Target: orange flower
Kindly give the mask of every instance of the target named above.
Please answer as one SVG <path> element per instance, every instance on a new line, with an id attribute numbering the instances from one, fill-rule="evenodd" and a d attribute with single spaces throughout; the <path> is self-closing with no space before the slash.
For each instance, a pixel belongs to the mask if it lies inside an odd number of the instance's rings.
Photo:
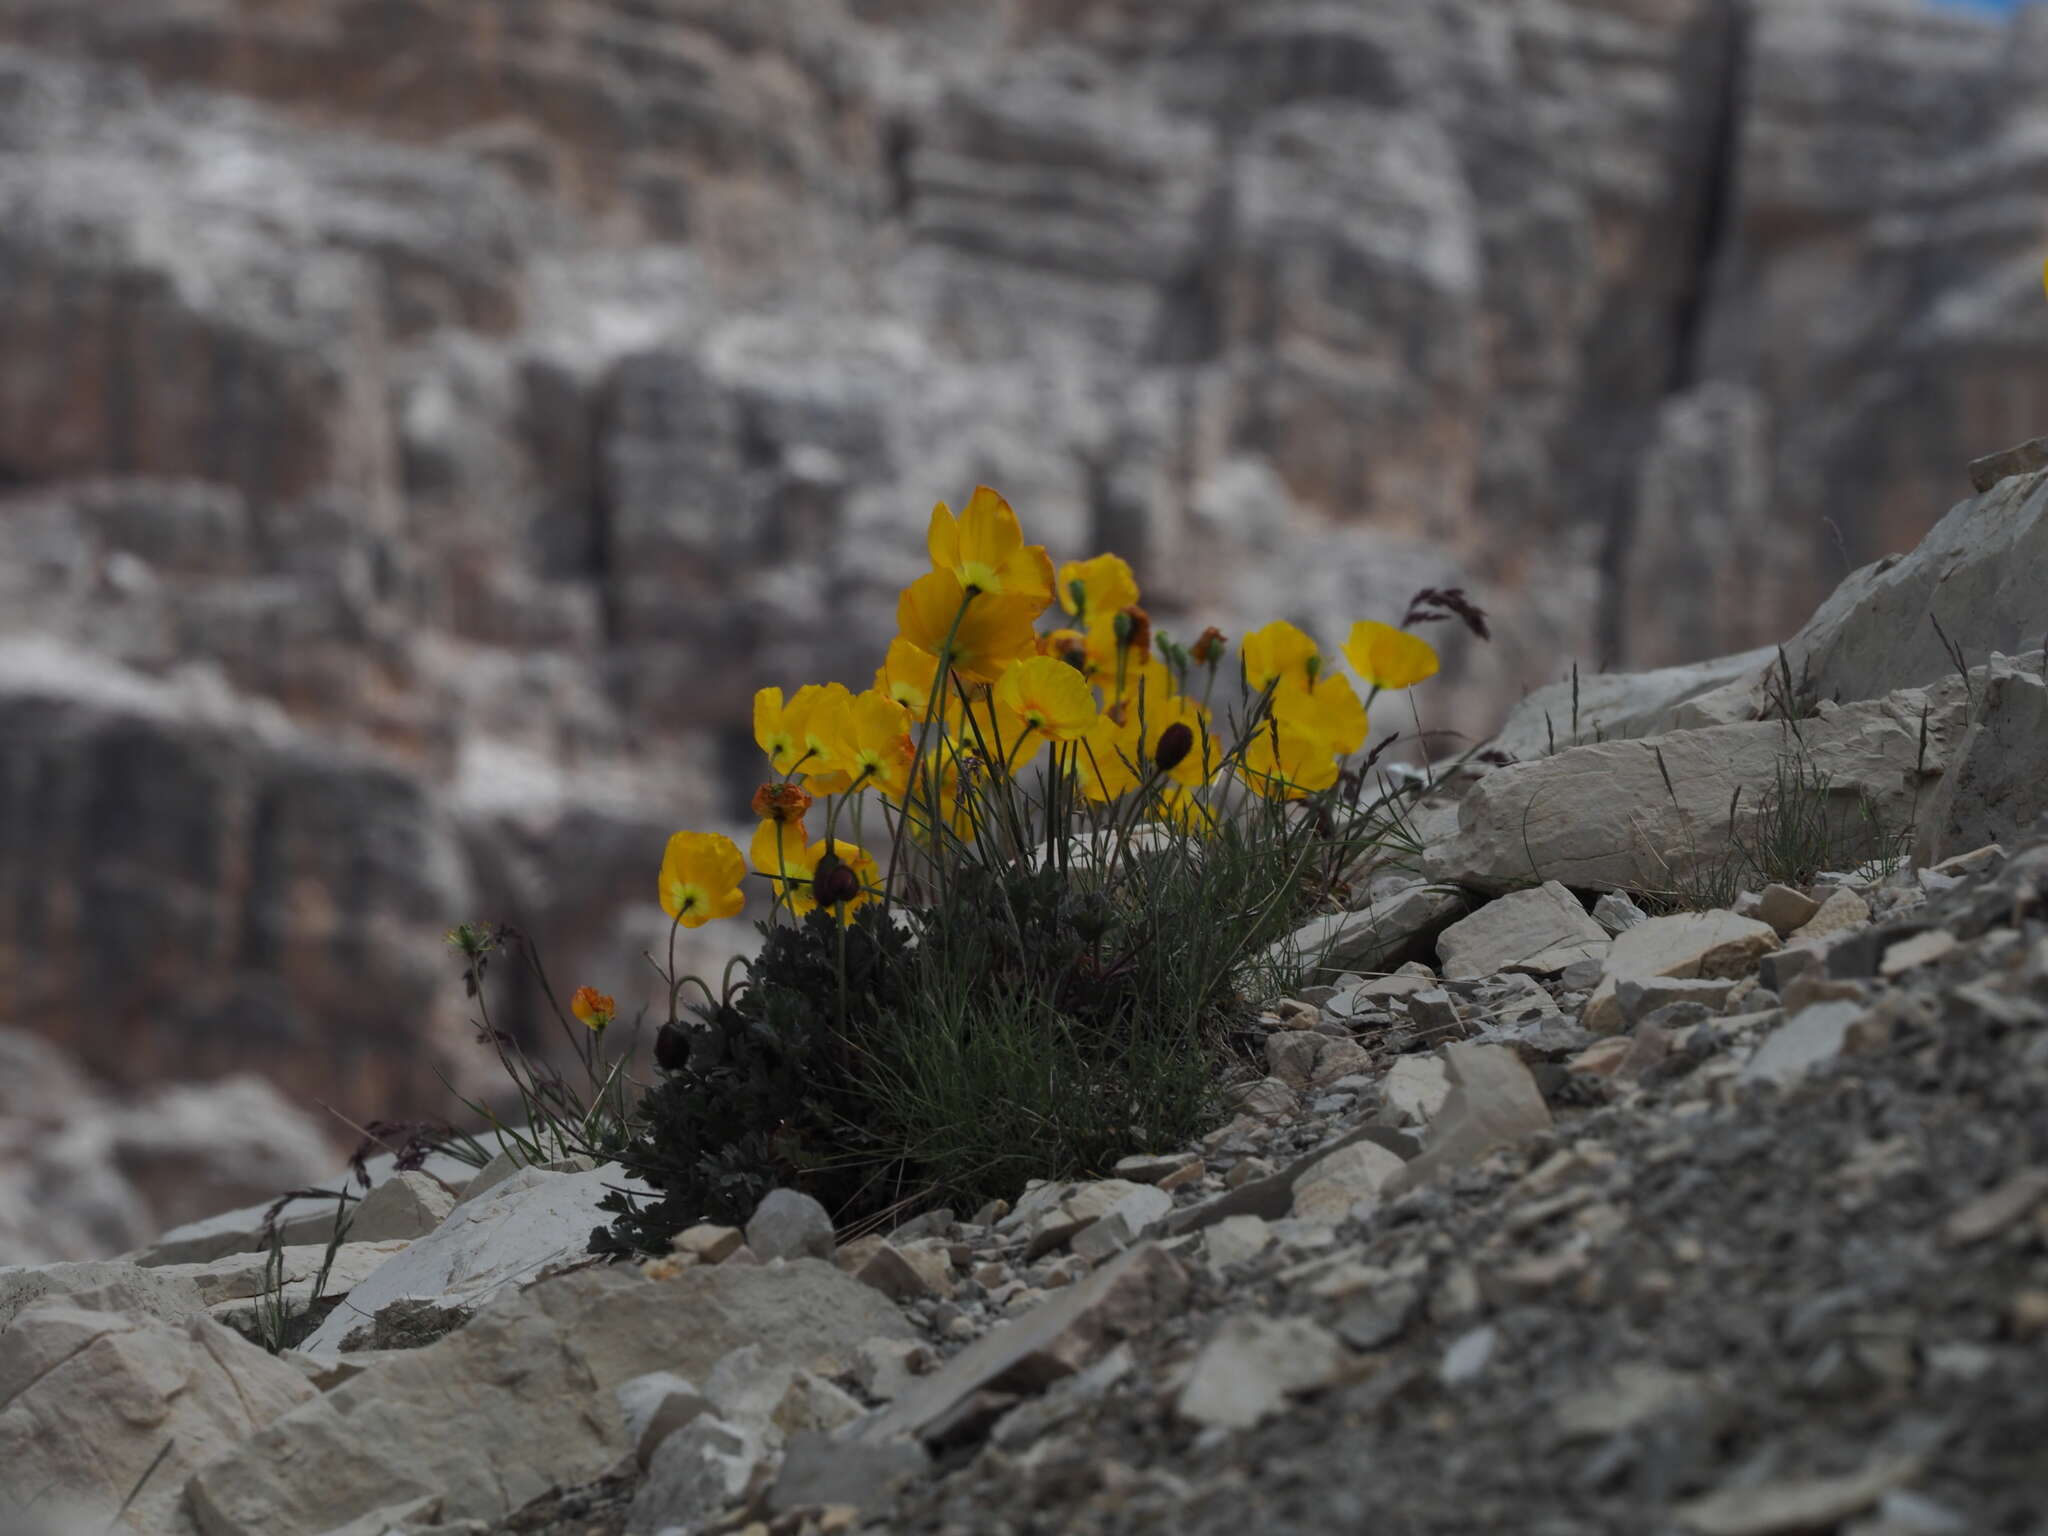
<path id="1" fill-rule="evenodd" d="M 751 803 L 752 812 L 759 818 L 780 823 L 795 823 L 800 825 L 814 798 L 801 786 L 791 783 L 769 782 L 758 787 Z"/>
<path id="2" fill-rule="evenodd" d="M 1213 626 L 1206 627 L 1189 651 L 1194 662 L 1203 665 L 1213 665 L 1221 660 L 1224 652 L 1227 648 L 1227 642 L 1221 630 Z"/>
<path id="3" fill-rule="evenodd" d="M 571 1011 L 578 1020 L 594 1031 L 602 1031 L 615 1017 L 615 1003 L 613 998 L 589 986 L 581 986 L 572 996 Z"/>

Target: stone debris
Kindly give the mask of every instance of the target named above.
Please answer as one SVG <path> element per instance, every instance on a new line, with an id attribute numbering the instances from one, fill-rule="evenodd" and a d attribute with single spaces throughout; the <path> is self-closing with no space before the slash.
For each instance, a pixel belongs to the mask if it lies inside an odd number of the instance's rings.
<path id="1" fill-rule="evenodd" d="M 712 1408 L 708 1399 L 690 1382 L 670 1371 L 655 1371 L 620 1382 L 614 1389 L 625 1427 L 627 1439 L 641 1468 L 648 1467 L 655 1450 L 670 1434 Z"/>
<path id="2" fill-rule="evenodd" d="M 1444 1050 L 1451 1091 L 1430 1126 L 1420 1155 L 1389 1175 L 1383 1189 L 1389 1195 L 1420 1186 L 1475 1161 L 1494 1148 L 1550 1128 L 1551 1113 L 1524 1064 L 1506 1047 L 1455 1043 Z"/>
<path id="3" fill-rule="evenodd" d="M 1291 1214 L 1302 1221 L 1335 1223 L 1349 1218 L 1361 1204 L 1371 1205 L 1411 1166 L 1400 1155 L 1372 1141 L 1360 1141 L 1332 1152 L 1310 1164 L 1294 1181 Z"/>
<path id="4" fill-rule="evenodd" d="M 1869 923 L 1872 915 L 1870 907 L 1859 892 L 1846 885 L 1838 887 L 1827 896 L 1810 919 L 1789 935 L 1790 942 L 1811 945 L 1857 929 Z"/>
<path id="5" fill-rule="evenodd" d="M 1270 955 L 1276 965 L 1289 964 L 1299 956 L 1317 976 L 1330 976 L 1349 970 L 1381 971 L 1405 960 L 1412 951 L 1426 953 L 1430 941 L 1467 908 L 1467 899 L 1458 890 L 1418 884 L 1383 902 L 1375 902 L 1360 910 L 1331 914 L 1313 919 L 1289 938 L 1275 945 Z"/>
<path id="6" fill-rule="evenodd" d="M 1793 1479 L 1729 1488 L 1680 1505 L 1675 1512 L 1681 1528 L 1695 1536 L 1781 1536 L 1830 1528 L 1877 1503 L 1885 1494 L 1917 1475 L 1923 1460 L 1914 1455 L 1880 1456 L 1855 1473 L 1842 1476 Z"/>
<path id="7" fill-rule="evenodd" d="M 1626 894 L 1611 891 L 1601 894 L 1595 902 L 1592 912 L 1594 920 L 1608 936 L 1614 937 L 1648 920 L 1648 916 Z"/>
<path id="8" fill-rule="evenodd" d="M 1811 921 L 1822 905 L 1804 892 L 1779 883 L 1769 883 L 1759 895 L 1752 915 L 1768 924 L 1781 936 L 1789 935 Z"/>
<path id="9" fill-rule="evenodd" d="M 1886 946 L 1878 968 L 1879 974 L 1887 978 L 1895 977 L 1918 966 L 1936 962 L 1957 948 L 1960 942 L 1953 935 L 1942 929 L 1930 929 L 1925 932 Z"/>
<path id="10" fill-rule="evenodd" d="M 1400 1125 L 1426 1125 L 1440 1113 L 1452 1090 L 1443 1058 L 1435 1055 L 1409 1055 L 1397 1059 L 1387 1071 L 1381 1085 L 1382 1103 Z"/>
<path id="11" fill-rule="evenodd" d="M 1767 1034 L 1742 1071 L 1746 1080 L 1765 1080 L 1785 1085 L 1814 1068 L 1835 1060 L 1848 1046 L 1852 1031 L 1868 1012 L 1859 1001 L 1822 1001 L 1795 1014 Z"/>

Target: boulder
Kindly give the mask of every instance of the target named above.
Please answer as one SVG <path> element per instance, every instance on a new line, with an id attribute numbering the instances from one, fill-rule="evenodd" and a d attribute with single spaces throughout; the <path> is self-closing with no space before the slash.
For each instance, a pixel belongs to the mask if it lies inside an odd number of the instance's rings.
<path id="1" fill-rule="evenodd" d="M 1456 890 L 1418 885 L 1353 911 L 1328 914 L 1312 919 L 1289 938 L 1274 945 L 1268 956 L 1275 965 L 1303 964 L 1308 980 L 1354 971 L 1382 971 L 1416 954 L 1426 953 L 1429 942 L 1467 907 L 1466 898 Z"/>
<path id="2" fill-rule="evenodd" d="M 204 1311 L 208 1303 L 192 1275 L 143 1268 L 123 1261 L 85 1261 L 0 1268 L 0 1333 L 4 1331 L 20 1312 L 46 1297 L 62 1298 L 76 1308 L 123 1313 L 133 1318 L 180 1324 Z"/>
<path id="3" fill-rule="evenodd" d="M 1527 761 L 1590 742 L 1624 740 L 1667 730 L 1676 707 L 1698 696 L 1751 677 L 1776 656 L 1771 646 L 1709 661 L 1636 672 L 1583 673 L 1576 679 L 1548 684 L 1525 695 L 1510 710 L 1503 726 L 1489 746 L 1515 760 Z"/>
<path id="4" fill-rule="evenodd" d="M 811 1257 L 830 1261 L 835 1249 L 835 1233 L 830 1215 L 816 1199 L 793 1189 L 776 1189 L 762 1199 L 746 1227 L 746 1246 L 762 1259 Z"/>
<path id="5" fill-rule="evenodd" d="M 731 1351 L 753 1344 L 767 1366 L 796 1366 L 827 1358 L 850 1364 L 867 1338 L 906 1338 L 911 1331 L 895 1307 L 822 1261 L 799 1260 L 759 1266 L 692 1267 L 670 1280 L 653 1282 L 632 1268 L 583 1270 L 501 1295 L 466 1326 L 431 1345 L 382 1360 L 203 1468 L 191 1481 L 192 1507 L 205 1536 L 312 1536 L 432 1493 L 443 1499 L 442 1519 L 497 1520 L 549 1489 L 594 1479 L 634 1450 L 615 1390 L 653 1368 L 704 1383 Z"/>
<path id="6" fill-rule="evenodd" d="M 1970 708 L 1968 726 L 1940 785 L 1924 806 L 1917 830 L 1914 863 L 1926 868 L 1949 856 L 1995 843 L 2014 844 L 2026 833 L 2042 829 L 2041 816 L 2048 808 L 2048 773 L 2043 773 L 2043 745 L 2048 739 L 2048 660 L 2038 651 L 2015 662 L 1996 657 L 1985 669 Z"/>
<path id="7" fill-rule="evenodd" d="M 178 1322 L 73 1306 L 66 1298 L 49 1297 L 22 1311 L 0 1335 L 0 1467 L 8 1490 L 34 1494 L 43 1507 L 64 1512 L 76 1530 L 114 1529 L 153 1534 L 185 1529 L 180 1510 L 184 1485 L 192 1473 L 318 1395 L 301 1373 L 203 1316 Z M 132 1490 L 139 1490 L 124 1516 L 111 1525 Z"/>
<path id="8" fill-rule="evenodd" d="M 1969 692 L 1981 691 L 1985 668 L 1975 670 L 1968 690 L 1956 675 L 1794 722 L 1750 721 L 1573 748 L 1538 761 L 1501 767 L 1478 782 L 1460 805 L 1458 835 L 1425 851 L 1424 868 L 1432 877 L 1484 890 L 1505 891 L 1532 878 L 1558 881 L 1575 888 L 1669 890 L 1694 871 L 1711 868 L 1736 852 L 1729 824 L 1731 801 L 1752 810 L 1776 789 L 1788 761 L 1800 761 L 1827 778 L 1828 813 L 1840 818 L 1846 854 L 1863 859 L 1883 850 L 1861 814 L 1866 804 L 1884 832 L 1910 830 L 1921 801 L 1939 782 L 1964 731 Z"/>
<path id="9" fill-rule="evenodd" d="M 301 1346 L 309 1353 L 338 1352 L 349 1335 L 373 1320 L 381 1309 L 399 1301 L 427 1302 L 439 1307 L 475 1308 L 508 1287 L 528 1284 L 556 1270 L 594 1263 L 587 1247 L 591 1232 L 609 1219 L 597 1204 L 614 1187 L 638 1188 L 615 1165 L 586 1172 L 560 1173 L 525 1168 L 489 1190 L 456 1206 L 439 1228 L 417 1240 L 365 1278 Z"/>

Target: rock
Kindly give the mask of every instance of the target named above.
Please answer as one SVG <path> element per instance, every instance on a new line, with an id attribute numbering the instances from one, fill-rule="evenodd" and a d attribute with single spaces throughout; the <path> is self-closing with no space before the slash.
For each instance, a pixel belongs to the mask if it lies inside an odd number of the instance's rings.
<path id="1" fill-rule="evenodd" d="M 1593 918 L 1606 934 L 1613 937 L 1648 920 L 1648 915 L 1623 893 L 1610 891 L 1599 896 L 1592 910 Z M 1603 950 L 1600 956 L 1588 958 L 1605 958 Z"/>
<path id="2" fill-rule="evenodd" d="M 1346 1357 L 1343 1344 L 1324 1328 L 1304 1318 L 1276 1319 L 1253 1314 L 1229 1317 L 1196 1356 L 1176 1397 L 1175 1410 L 1183 1418 L 1202 1425 L 1246 1430 L 1279 1410 L 1290 1397 L 1324 1388 L 1341 1377 Z"/>
<path id="3" fill-rule="evenodd" d="M 1256 1214 L 1225 1217 L 1202 1232 L 1203 1256 L 1211 1268 L 1219 1271 L 1256 1257 L 1271 1244 L 1272 1236 L 1268 1223 Z"/>
<path id="4" fill-rule="evenodd" d="M 745 1244 L 745 1234 L 738 1228 L 701 1222 L 677 1233 L 670 1244 L 677 1254 L 688 1254 L 703 1263 L 716 1264 L 732 1256 Z"/>
<path id="5" fill-rule="evenodd" d="M 1920 966 L 1935 962 L 1957 949 L 1960 943 L 1953 934 L 1941 929 L 1931 929 L 1886 946 L 1878 968 L 1879 974 L 1887 979 L 1899 976 Z"/>
<path id="6" fill-rule="evenodd" d="M 703 1414 L 675 1430 L 658 1445 L 627 1514 L 627 1529 L 643 1532 L 671 1529 L 699 1529 L 746 1493 L 765 1452 L 758 1432 Z"/>
<path id="7" fill-rule="evenodd" d="M 609 1218 L 597 1205 L 611 1187 L 635 1184 L 611 1165 L 587 1172 L 555 1173 L 529 1167 L 456 1206 L 441 1225 L 370 1274 L 301 1346 L 310 1353 L 339 1352 L 350 1335 L 396 1301 L 427 1302 L 439 1308 L 476 1308 L 508 1287 L 529 1284 L 559 1269 L 590 1264 L 589 1233 Z"/>
<path id="8" fill-rule="evenodd" d="M 1782 936 L 1788 935 L 1814 918 L 1821 904 L 1805 894 L 1782 884 L 1770 883 L 1760 894 L 1755 916 L 1768 924 Z"/>
<path id="9" fill-rule="evenodd" d="M 2002 1183 L 1950 1214 L 1942 1229 L 1943 1242 L 1951 1247 L 1970 1246 L 2002 1232 L 2024 1217 L 2048 1197 L 2048 1168 L 2035 1167 L 2020 1170 Z"/>
<path id="10" fill-rule="evenodd" d="M 1749 678 L 1775 657 L 1775 648 L 1766 647 L 1708 661 L 1643 671 L 1582 673 L 1576 681 L 1549 683 L 1530 692 L 1514 705 L 1490 747 L 1514 759 L 1527 761 L 1588 742 L 1630 739 L 1668 728 L 1672 711 L 1688 700 Z M 1576 734 L 1574 730 L 1574 692 L 1577 696 Z"/>
<path id="11" fill-rule="evenodd" d="M 1438 1372 L 1439 1378 L 1447 1388 L 1461 1386 L 1480 1378 L 1490 1363 L 1498 1343 L 1498 1331 L 1492 1324 L 1483 1324 L 1462 1334 L 1446 1349 Z"/>
<path id="12" fill-rule="evenodd" d="M 582 1270 L 502 1293 L 463 1328 L 424 1348 L 398 1353 L 298 1408 L 202 1469 L 191 1482 L 192 1508 L 207 1536 L 315 1536 L 427 1490 L 443 1497 L 442 1519 L 497 1520 L 549 1489 L 594 1479 L 632 1450 L 613 1393 L 655 1360 L 686 1381 L 709 1382 L 719 1362 L 744 1345 L 758 1346 L 764 1370 L 825 1358 L 852 1361 L 866 1338 L 907 1338 L 909 1327 L 890 1303 L 825 1263 L 804 1258 L 773 1266 L 694 1266 L 668 1281 L 650 1281 L 631 1268 Z"/>
<path id="13" fill-rule="evenodd" d="M 1156 1187 L 1113 1178 L 1068 1186 L 1060 1191 L 1057 1204 L 1026 1224 L 1026 1259 L 1032 1259 L 1063 1245 L 1098 1222 L 1120 1218 L 1129 1237 L 1141 1234 L 1173 1210 L 1172 1196 Z"/>
<path id="14" fill-rule="evenodd" d="M 641 1469 L 647 1468 L 657 1447 L 674 1431 L 711 1409 L 709 1402 L 695 1385 L 671 1371 L 655 1371 L 619 1382 L 613 1390 L 625 1427 L 626 1438 Z"/>
<path id="15" fill-rule="evenodd" d="M 909 1390 L 920 1376 L 929 1374 L 936 1362 L 929 1346 L 910 1338 L 885 1337 L 865 1340 L 857 1350 L 854 1367 L 856 1380 L 867 1395 L 882 1402 L 892 1402 Z"/>
<path id="16" fill-rule="evenodd" d="M 1443 1048 L 1451 1092 L 1429 1128 L 1421 1154 L 1388 1178 L 1382 1192 L 1389 1197 L 1425 1184 L 1484 1155 L 1489 1150 L 1551 1126 L 1550 1111 L 1528 1070 L 1510 1050 L 1501 1046 L 1458 1043 Z"/>
<path id="17" fill-rule="evenodd" d="M 786 1512 L 810 1506 L 828 1506 L 865 1510 L 881 1505 L 902 1485 L 929 1472 L 932 1458 L 916 1440 L 906 1435 L 879 1442 L 841 1439 L 811 1432 L 794 1437 L 767 1495 L 771 1511 Z"/>
<path id="18" fill-rule="evenodd" d="M 1265 1048 L 1270 1072 L 1299 1093 L 1324 1088 L 1340 1079 L 1369 1069 L 1373 1060 L 1356 1042 L 1311 1031 L 1282 1031 L 1267 1035 Z"/>
<path id="19" fill-rule="evenodd" d="M 400 1172 L 374 1187 L 350 1212 L 346 1235 L 349 1244 L 415 1239 L 433 1232 L 457 1205 L 457 1199 L 440 1181 L 423 1172 Z"/>
<path id="20" fill-rule="evenodd" d="M 1974 489 L 1981 494 L 2007 479 L 2037 472 L 2048 467 L 2048 437 L 2037 437 L 2005 450 L 1973 459 L 1968 466 L 1969 479 Z"/>
<path id="21" fill-rule="evenodd" d="M 137 1321 L 157 1321 L 178 1325 L 203 1312 L 207 1303 L 193 1277 L 187 1273 L 167 1273 L 119 1261 L 85 1261 L 32 1267 L 20 1266 L 0 1268 L 0 1333 L 4 1331 L 22 1310 L 47 1297 L 61 1298 L 75 1308 L 122 1313 Z"/>
<path id="22" fill-rule="evenodd" d="M 1873 1458 L 1861 1471 L 1844 1476 L 1791 1479 L 1727 1488 L 1680 1504 L 1674 1511 L 1681 1529 L 1695 1536 L 1779 1536 L 1830 1528 L 1878 1501 L 1887 1492 L 1917 1475 L 1923 1459 L 1912 1455 L 1892 1455 Z"/>
<path id="23" fill-rule="evenodd" d="M 1169 1189 L 1177 1187 L 1175 1181 L 1184 1179 L 1191 1168 L 1195 1170 L 1194 1177 L 1199 1177 L 1202 1164 L 1199 1154 L 1188 1152 L 1163 1155 L 1134 1154 L 1120 1159 L 1113 1165 L 1112 1172 L 1117 1178 Z"/>
<path id="24" fill-rule="evenodd" d="M 1915 839 L 1914 862 L 1933 866 L 1951 853 L 2014 840 L 2036 827 L 2048 804 L 2048 792 L 2038 768 L 2039 743 L 2048 738 L 2048 684 L 2040 651 L 2020 661 L 1995 658 L 1981 673 L 1967 727 L 1942 781 L 1923 808 Z"/>
<path id="25" fill-rule="evenodd" d="M 786 1188 L 771 1191 L 760 1203 L 746 1227 L 746 1244 L 762 1260 L 808 1256 L 830 1261 L 837 1243 L 831 1218 L 822 1205 L 812 1197 Z"/>
<path id="26" fill-rule="evenodd" d="M 1659 978 L 1739 978 L 1753 969 L 1758 957 L 1778 947 L 1778 936 L 1767 924 L 1723 911 L 1680 914 L 1652 919 L 1614 939 L 1600 982 L 1588 1001 L 1582 1021 L 1596 1033 L 1614 1033 L 1625 1021 L 1616 989 L 1620 981 Z"/>
<path id="27" fill-rule="evenodd" d="M 318 1394 L 298 1371 L 203 1316 L 180 1323 L 75 1307 L 53 1295 L 21 1311 L 0 1335 L 0 1461 L 10 1490 L 34 1494 L 44 1509 L 63 1512 L 80 1529 L 152 1532 L 179 1529 L 183 1490 L 190 1474 Z M 115 1517 L 133 1489 L 136 1499 L 118 1523 Z"/>
<path id="28" fill-rule="evenodd" d="M 1422 953 L 1442 929 L 1465 910 L 1468 902 L 1458 891 L 1426 886 L 1415 886 L 1359 910 L 1318 916 L 1271 950 L 1268 956 L 1277 967 L 1299 962 L 1308 976 L 1332 976 L 1349 970 L 1372 971 L 1389 969 L 1412 953 Z"/>
<path id="29" fill-rule="evenodd" d="M 1575 961 L 1600 957 L 1606 953 L 1609 936 L 1563 885 L 1548 880 L 1540 886 L 1502 896 L 1446 927 L 1438 937 L 1437 950 L 1444 978 L 1455 980 L 1475 980 L 1514 968 L 1552 975 Z"/>
<path id="30" fill-rule="evenodd" d="M 1632 1027 L 1658 1010 L 1675 1004 L 1692 1003 L 1714 1011 L 1723 1008 L 1737 982 L 1727 977 L 1650 977 L 1645 979 L 1623 978 L 1616 983 L 1615 995 L 1620 1005 L 1625 1027 Z"/>
<path id="31" fill-rule="evenodd" d="M 1247 1084 L 1234 1085 L 1226 1091 L 1226 1101 L 1230 1107 L 1242 1114 L 1269 1121 L 1282 1119 L 1297 1113 L 1300 1108 L 1300 1100 L 1294 1089 L 1281 1079 L 1270 1077 Z"/>
<path id="32" fill-rule="evenodd" d="M 1457 1029 L 1461 1021 L 1460 1011 L 1451 993 L 1441 987 L 1412 993 L 1407 1000 L 1409 1015 L 1420 1028 L 1431 1031 L 1448 1031 Z"/>
<path id="33" fill-rule="evenodd" d="M 1381 1084 L 1382 1103 L 1401 1125 L 1425 1125 L 1440 1112 L 1450 1093 L 1450 1085 L 1443 1059 L 1435 1055 L 1408 1055 L 1397 1059 L 1388 1070 Z"/>
<path id="34" fill-rule="evenodd" d="M 1864 1018 L 1867 1009 L 1857 1001 L 1827 1001 L 1808 1006 L 1793 1015 L 1767 1035 L 1743 1069 L 1743 1079 L 1771 1081 L 1784 1086 L 1815 1067 L 1833 1060 L 1847 1047 L 1852 1029 Z"/>
<path id="35" fill-rule="evenodd" d="M 1338 1334 L 1353 1348 L 1373 1351 L 1391 1342 L 1406 1330 L 1419 1308 L 1421 1295 L 1419 1286 L 1412 1280 L 1391 1278 L 1372 1288 L 1371 1294 L 1352 1303 L 1341 1313 L 1335 1326 Z"/>
<path id="36" fill-rule="evenodd" d="M 791 1376 L 783 1396 L 772 1412 L 770 1423 L 786 1437 L 808 1432 L 834 1432 L 862 1418 L 868 1410 L 862 1403 L 832 1381 L 809 1370 L 796 1369 Z"/>
<path id="37" fill-rule="evenodd" d="M 1556 1406 L 1556 1422 L 1568 1440 L 1603 1438 L 1654 1422 L 1664 1415 L 1696 1406 L 1704 1395 L 1699 1379 L 1691 1373 L 1674 1370 L 1650 1360 L 1625 1360 L 1616 1364 L 1603 1380 L 1566 1395 Z"/>
<path id="38" fill-rule="evenodd" d="M 962 1408 L 972 1395 L 987 1389 L 1035 1390 L 1078 1371 L 1122 1341 L 1177 1310 L 1187 1295 L 1188 1278 L 1177 1262 L 1159 1246 L 1147 1243 L 1125 1253 L 1079 1283 L 968 1346 L 932 1375 L 915 1380 L 893 1403 L 855 1428 L 855 1436 L 874 1443 L 902 1433 L 928 1438 L 943 1431 L 947 1416 Z"/>
<path id="39" fill-rule="evenodd" d="M 1295 1178 L 1291 1215 L 1298 1219 L 1335 1225 L 1348 1218 L 1360 1203 L 1376 1202 L 1393 1179 L 1408 1167 L 1404 1159 L 1389 1149 L 1370 1141 L 1361 1141 L 1332 1152 L 1312 1163 Z"/>
<path id="40" fill-rule="evenodd" d="M 1689 870 L 1710 868 L 1733 853 L 1728 809 L 1738 790 L 1746 806 L 1772 793 L 1795 745 L 1780 722 L 1754 720 L 1572 748 L 1541 760 L 1498 768 L 1477 782 L 1460 803 L 1457 834 L 1427 849 L 1421 865 L 1430 878 L 1486 891 L 1503 891 L 1534 878 L 1558 881 L 1576 889 L 1664 889 Z M 1881 827 L 1911 827 L 1923 791 L 1934 787 L 1961 736 L 1967 705 L 1964 683 L 1954 677 L 1842 707 L 1800 723 L 1801 752 L 1829 779 L 1829 793 L 1845 804 L 1864 796 Z M 1852 849 L 1860 858 L 1880 851 L 1874 836 Z"/>
<path id="41" fill-rule="evenodd" d="M 1860 894 L 1845 885 L 1836 889 L 1821 903 L 1814 916 L 1789 935 L 1792 943 L 1810 945 L 1866 925 L 1871 917 L 1870 907 Z"/>
<path id="42" fill-rule="evenodd" d="M 857 1279 L 899 1302 L 928 1296 L 949 1297 L 954 1291 L 952 1260 L 946 1250 L 920 1242 L 899 1246 L 878 1238 L 850 1271 Z"/>

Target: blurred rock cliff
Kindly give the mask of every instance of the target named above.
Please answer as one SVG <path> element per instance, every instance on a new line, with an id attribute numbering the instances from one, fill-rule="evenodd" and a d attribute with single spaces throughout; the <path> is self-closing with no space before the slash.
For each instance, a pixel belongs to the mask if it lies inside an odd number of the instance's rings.
<path id="1" fill-rule="evenodd" d="M 737 820 L 754 775 L 745 703 L 756 686 L 872 673 L 934 500 L 995 483 L 1059 557 L 1125 552 L 1167 628 L 1291 617 L 1334 639 L 1353 616 L 1393 617 L 1416 586 L 1463 584 L 1496 616 L 1493 648 L 1452 647 L 1424 723 L 1483 737 L 1519 693 L 1581 667 L 1657 665 L 1767 645 L 1792 631 L 1847 569 L 1910 544 L 1966 488 L 1962 464 L 2048 423 L 2048 10 L 2001 21 L 1894 0 L 804 0 L 0 0 L 0 1010 L 123 1091 L 246 1069 L 357 1118 L 447 1107 L 429 1064 L 476 1061 L 442 931 L 467 916 L 511 919 L 539 937 L 560 989 L 591 981 L 632 1011 L 655 994 L 653 875 L 668 831 Z M 530 996 L 500 1022 L 537 1028 Z"/>

